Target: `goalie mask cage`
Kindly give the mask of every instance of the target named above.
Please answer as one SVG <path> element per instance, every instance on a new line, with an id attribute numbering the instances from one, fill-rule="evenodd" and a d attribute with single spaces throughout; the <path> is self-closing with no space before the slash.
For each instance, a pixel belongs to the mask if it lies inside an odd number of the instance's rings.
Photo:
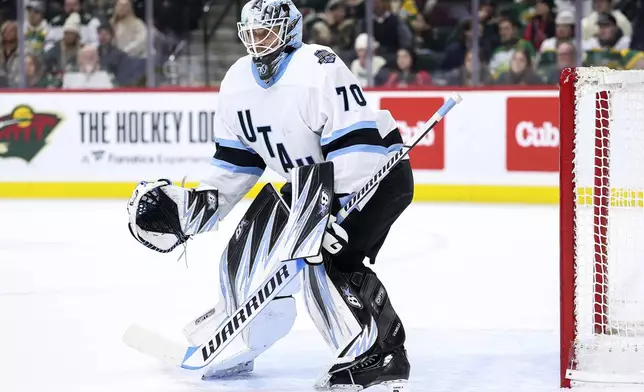
<path id="1" fill-rule="evenodd" d="M 566 388 L 577 383 L 615 383 L 644 384 L 644 71 L 614 71 L 606 68 L 590 67 L 563 70 L 560 80 L 560 199 L 561 385 Z"/>

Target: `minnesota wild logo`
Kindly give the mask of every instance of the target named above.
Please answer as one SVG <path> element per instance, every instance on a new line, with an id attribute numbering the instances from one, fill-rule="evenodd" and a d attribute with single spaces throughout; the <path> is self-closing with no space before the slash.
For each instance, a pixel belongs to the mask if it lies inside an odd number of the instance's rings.
<path id="1" fill-rule="evenodd" d="M 32 160 L 45 145 L 48 137 L 61 121 L 61 117 L 55 114 L 37 113 L 30 107 L 26 105 L 19 105 L 13 109 L 10 114 L 0 116 L 0 158 L 6 158 L 13 157 L 22 159 L 28 163 Z"/>

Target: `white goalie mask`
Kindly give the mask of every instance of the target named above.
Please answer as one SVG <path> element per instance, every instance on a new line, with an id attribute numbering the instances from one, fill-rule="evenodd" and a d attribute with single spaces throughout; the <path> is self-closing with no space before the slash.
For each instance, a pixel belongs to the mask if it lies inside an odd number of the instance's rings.
<path id="1" fill-rule="evenodd" d="M 296 49 L 302 45 L 302 15 L 290 0 L 251 0 L 242 8 L 241 21 L 237 24 L 239 37 L 249 53 L 253 58 L 260 75 L 264 79 L 268 78 L 275 74 L 276 69 L 286 56 L 283 50 L 289 47 Z"/>

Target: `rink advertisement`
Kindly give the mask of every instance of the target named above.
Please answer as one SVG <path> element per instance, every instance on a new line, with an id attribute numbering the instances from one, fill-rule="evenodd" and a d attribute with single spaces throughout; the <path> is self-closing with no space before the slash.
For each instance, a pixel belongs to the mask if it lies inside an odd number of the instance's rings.
<path id="1" fill-rule="evenodd" d="M 156 178 L 161 172 L 172 178 L 179 178 L 188 173 L 199 173 L 207 166 L 214 152 L 213 117 L 217 95 L 212 93 L 141 93 L 123 94 L 112 93 L 12 94 L 0 102 L 0 160 L 3 181 L 136 181 L 143 178 Z"/>
<path id="2" fill-rule="evenodd" d="M 423 132 L 422 128 L 428 117 L 426 112 L 417 109 L 420 108 L 438 108 L 444 103 L 444 99 L 436 97 L 402 97 L 398 98 L 388 97 L 381 97 L 379 107 L 390 111 L 393 116 L 397 121 L 398 128 L 401 133 L 404 143 L 413 137 L 416 132 Z M 444 122 L 439 122 L 421 141 L 409 154 L 412 165 L 415 169 L 423 170 L 425 169 L 442 170 L 445 166 L 445 149 Z M 446 117 L 445 122 L 449 121 Z"/>
<path id="3" fill-rule="evenodd" d="M 218 96 L 216 90 L 196 90 L 70 91 L 6 92 L 0 101 L 0 197 L 127 197 L 137 181 L 167 178 L 177 182 L 187 175 L 189 184 L 193 185 L 208 174 L 209 164 L 215 150 L 213 122 Z M 557 198 L 558 147 L 559 143 L 557 91 L 553 89 L 535 90 L 459 90 L 463 100 L 411 153 L 416 186 L 416 200 L 554 202 Z M 421 131 L 424 123 L 444 102 L 452 90 L 376 90 L 365 92 L 368 103 L 375 109 L 387 109 L 393 114 L 404 140 Z M 261 182 L 283 182 L 275 173 L 267 171 Z"/>
<path id="4" fill-rule="evenodd" d="M 540 172 L 558 172 L 559 138 L 558 99 L 554 97 L 508 97 L 506 110 L 507 116 L 506 134 L 507 150 L 507 171 L 527 172 L 531 171 Z"/>

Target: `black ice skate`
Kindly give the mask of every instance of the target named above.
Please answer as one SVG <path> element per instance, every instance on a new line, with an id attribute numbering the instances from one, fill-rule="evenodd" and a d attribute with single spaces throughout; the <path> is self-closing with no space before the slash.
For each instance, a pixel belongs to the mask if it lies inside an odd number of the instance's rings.
<path id="1" fill-rule="evenodd" d="M 354 391 L 360 391 L 375 385 L 382 385 L 387 386 L 390 392 L 409 392 L 407 384 L 410 372 L 410 366 L 405 348 L 401 347 L 389 353 L 378 353 L 366 355 L 350 364 L 338 365 L 330 370 L 326 380 L 326 385 L 319 385 L 322 389 Z"/>

